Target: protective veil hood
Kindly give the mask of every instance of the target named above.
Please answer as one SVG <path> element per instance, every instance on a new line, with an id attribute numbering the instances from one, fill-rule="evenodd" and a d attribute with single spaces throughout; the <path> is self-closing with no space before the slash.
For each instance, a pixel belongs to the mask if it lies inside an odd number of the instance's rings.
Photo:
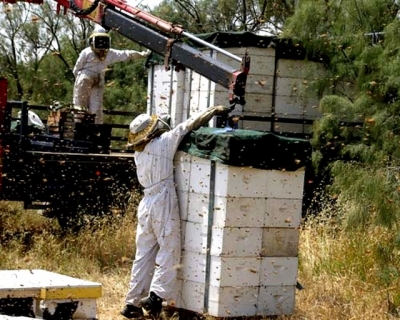
<path id="1" fill-rule="evenodd" d="M 162 134 L 162 133 L 170 130 L 169 124 L 162 118 L 156 115 L 140 114 L 130 123 L 129 128 L 128 142 L 128 146 L 136 146 L 144 143 L 149 141 L 153 138 Z"/>

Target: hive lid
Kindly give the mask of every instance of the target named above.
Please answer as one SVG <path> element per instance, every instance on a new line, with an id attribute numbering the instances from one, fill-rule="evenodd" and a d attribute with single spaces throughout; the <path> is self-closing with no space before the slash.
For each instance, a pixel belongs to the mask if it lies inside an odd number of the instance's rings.
<path id="1" fill-rule="evenodd" d="M 201 128 L 188 134 L 180 144 L 179 150 L 189 153 L 191 155 L 212 160 L 227 165 L 252 167 L 262 169 L 295 171 L 311 164 L 311 156 L 312 148 L 310 142 L 305 139 L 284 137 L 274 133 L 239 129 L 234 131 L 218 128 L 201 127 Z"/>
<path id="2" fill-rule="evenodd" d="M 15 297 L 13 298 L 30 297 L 35 296 L 44 299 L 67 299 L 90 298 L 97 298 L 102 296 L 102 284 L 97 282 L 93 282 L 39 269 L 25 270 L 20 269 L 18 270 L 0 270 L 0 298 Z"/>

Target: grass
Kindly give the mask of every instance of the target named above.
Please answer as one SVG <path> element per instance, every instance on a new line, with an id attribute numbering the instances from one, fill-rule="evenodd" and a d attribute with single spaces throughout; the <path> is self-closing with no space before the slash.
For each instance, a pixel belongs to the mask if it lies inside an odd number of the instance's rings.
<path id="1" fill-rule="evenodd" d="M 296 307 L 293 315 L 275 317 L 274 319 L 306 320 L 363 319 L 395 319 L 400 302 L 400 282 L 395 270 L 399 270 L 400 259 L 393 259 L 392 273 L 388 270 L 384 272 L 377 262 L 374 247 L 385 240 L 382 230 L 376 229 L 357 231 L 350 235 L 342 230 L 334 218 L 325 215 L 303 223 L 300 238 L 298 279 L 305 289 L 296 291 Z M 136 223 L 134 204 L 124 217 L 113 217 L 111 221 L 101 221 L 96 229 L 84 230 L 77 235 L 63 235 L 55 221 L 41 216 L 36 210 L 23 210 L 18 203 L 0 202 L 0 269 L 43 269 L 102 283 L 103 287 L 103 296 L 98 302 L 99 319 L 104 320 L 122 319 L 118 313 L 123 304 L 128 285 L 133 255 Z"/>

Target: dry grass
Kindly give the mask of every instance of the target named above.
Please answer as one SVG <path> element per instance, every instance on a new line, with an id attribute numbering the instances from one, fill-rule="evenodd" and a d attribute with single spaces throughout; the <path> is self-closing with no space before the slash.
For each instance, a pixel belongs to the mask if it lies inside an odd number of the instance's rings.
<path id="1" fill-rule="evenodd" d="M 99 301 L 99 319 L 104 320 L 123 319 L 117 314 L 122 306 L 127 288 L 134 249 L 135 227 L 135 211 L 133 207 L 124 218 L 114 218 L 112 223 L 103 223 L 95 230 L 85 230 L 78 235 L 60 235 L 60 231 L 56 222 L 43 217 L 35 211 L 23 210 L 14 203 L 0 202 L 0 269 L 44 269 L 103 283 L 103 296 Z M 398 280 L 385 287 L 377 275 L 377 268 L 370 251 L 374 241 L 380 241 L 380 232 L 374 232 L 354 234 L 351 238 L 333 223 L 330 218 L 325 221 L 315 220 L 310 223 L 304 223 L 301 233 L 300 246 L 300 264 L 298 280 L 306 289 L 296 292 L 296 309 L 293 315 L 273 318 L 280 320 L 287 319 L 296 320 L 305 319 L 309 320 L 360 319 L 394 319 L 394 313 L 389 313 L 388 300 L 396 302 L 399 297 L 399 284 Z"/>

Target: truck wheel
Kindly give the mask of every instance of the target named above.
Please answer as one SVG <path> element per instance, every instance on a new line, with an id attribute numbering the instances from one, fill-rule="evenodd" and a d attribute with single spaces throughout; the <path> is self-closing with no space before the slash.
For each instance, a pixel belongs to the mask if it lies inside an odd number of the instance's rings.
<path id="1" fill-rule="evenodd" d="M 57 214 L 56 218 L 57 218 L 58 223 L 63 231 L 77 232 L 81 230 L 85 225 L 85 223 L 84 219 L 80 214 L 79 216 L 77 208 L 71 209 L 73 208 L 66 208 Z"/>
<path id="2" fill-rule="evenodd" d="M 78 213 L 79 211 L 77 207 L 69 207 L 65 206 L 64 208 L 58 207 L 50 207 L 43 211 L 43 215 L 49 218 L 57 219 L 58 223 L 60 227 L 63 231 L 78 231 L 85 225 L 83 217 Z"/>

